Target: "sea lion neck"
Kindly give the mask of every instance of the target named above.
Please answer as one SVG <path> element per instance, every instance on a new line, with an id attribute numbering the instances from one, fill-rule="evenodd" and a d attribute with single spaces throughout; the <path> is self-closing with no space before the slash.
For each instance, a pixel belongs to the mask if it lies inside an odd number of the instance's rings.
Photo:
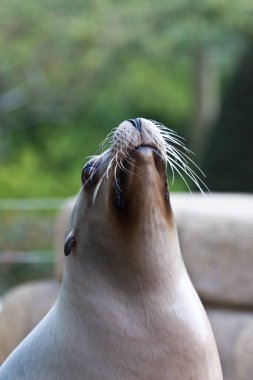
<path id="1" fill-rule="evenodd" d="M 145 219 L 142 223 L 138 223 L 133 226 L 129 225 L 114 225 L 115 221 L 108 222 L 106 228 L 99 224 L 97 220 L 90 221 L 86 241 L 77 241 L 75 251 L 65 259 L 65 264 L 63 282 L 63 288 L 67 288 L 72 298 L 74 293 L 85 298 L 88 290 L 103 294 L 107 288 L 114 289 L 129 296 L 133 294 L 140 296 L 144 293 L 154 292 L 169 293 L 171 286 L 178 277 L 183 265 L 175 226 L 172 220 L 169 226 L 166 219 L 162 217 L 159 211 L 151 206 L 145 214 Z M 96 239 L 91 238 L 96 233 Z"/>

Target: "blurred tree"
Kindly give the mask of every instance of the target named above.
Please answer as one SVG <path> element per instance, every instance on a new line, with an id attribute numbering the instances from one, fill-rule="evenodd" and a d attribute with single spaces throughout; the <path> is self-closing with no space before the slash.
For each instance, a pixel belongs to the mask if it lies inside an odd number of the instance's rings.
<path id="1" fill-rule="evenodd" d="M 218 191 L 253 192 L 253 149 L 252 145 L 253 137 L 253 44 L 239 64 L 234 76 L 226 89 L 219 119 L 210 138 L 204 164 L 211 190 Z"/>
<path id="2" fill-rule="evenodd" d="M 93 1 L 69 0 L 63 1 L 59 0 L 38 2 L 11 0 L 3 0 L 0 5 L 0 43 L 2 54 L 0 61 L 0 135 L 4 141 L 0 146 L 1 161 L 5 160 L 5 170 L 1 167 L 2 177 L 1 195 L 11 194 L 14 182 L 19 195 L 26 195 L 29 182 L 29 194 L 36 194 L 36 189 L 31 190 L 31 182 L 36 177 L 39 194 L 52 194 L 52 185 L 57 194 L 70 195 L 77 184 L 73 181 L 77 163 L 83 160 L 82 155 L 92 154 L 99 141 L 117 122 L 130 116 L 143 116 L 157 119 L 182 132 L 185 125 L 189 125 L 193 107 L 196 115 L 193 123 L 198 127 L 192 133 L 195 137 L 202 134 L 203 124 L 202 115 L 208 115 L 208 124 L 214 103 L 215 92 L 210 102 L 211 91 L 202 90 L 202 78 L 210 84 L 214 77 L 207 78 L 208 65 L 202 65 L 197 72 L 198 80 L 194 80 L 192 66 L 196 67 L 195 63 L 196 51 L 205 51 L 230 71 L 237 56 L 247 43 L 248 37 L 252 35 L 252 1 L 205 0 L 189 2 L 185 0 L 167 2 L 146 0 L 122 2 L 113 0 Z M 60 174 L 56 185 L 55 173 L 47 183 L 42 182 L 43 176 L 49 169 Z M 21 179 L 30 173 L 31 180 L 16 182 L 17 168 Z"/>

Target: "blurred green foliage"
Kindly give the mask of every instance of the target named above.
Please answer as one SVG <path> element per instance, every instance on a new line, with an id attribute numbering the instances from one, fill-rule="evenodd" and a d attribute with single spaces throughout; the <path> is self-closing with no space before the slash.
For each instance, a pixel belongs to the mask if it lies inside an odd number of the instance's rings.
<path id="1" fill-rule="evenodd" d="M 7 251 L 11 252 L 24 251 L 52 251 L 54 236 L 54 228 L 56 215 L 56 211 L 40 212 L 35 210 L 30 212 L 12 211 L 1 211 L 1 224 L 0 247 L 0 251 Z"/>
<path id="2" fill-rule="evenodd" d="M 22 209 L 8 209 L 4 210 L 0 208 L 1 225 L 0 244 L 0 295 L 10 287 L 20 282 L 42 278 L 52 277 L 55 259 L 53 251 L 54 242 L 55 221 L 58 209 L 46 210 L 40 210 L 35 208 L 28 210 Z M 20 206 L 24 206 L 23 201 L 17 201 Z"/>
<path id="3" fill-rule="evenodd" d="M 185 0 L 159 1 L 144 0 L 127 2 L 111 0 L 72 0 L 34 1 L 2 0 L 0 4 L 0 44 L 1 48 L 0 69 L 0 197 L 69 196 L 76 192 L 79 186 L 80 171 L 86 156 L 95 153 L 101 141 L 111 129 L 126 118 L 141 116 L 159 120 L 187 137 L 194 99 L 193 66 L 192 57 L 196 48 L 202 46 L 213 51 L 226 73 L 231 71 L 236 58 L 252 36 L 252 5 L 250 0 L 206 0 L 189 2 Z M 177 179 L 175 189 L 184 189 L 182 183 Z"/>
<path id="4" fill-rule="evenodd" d="M 21 283 L 42 279 L 52 278 L 54 274 L 53 271 L 53 259 L 51 256 L 48 262 L 29 263 L 1 265 L 0 268 L 0 295 L 4 294 L 10 288 Z"/>

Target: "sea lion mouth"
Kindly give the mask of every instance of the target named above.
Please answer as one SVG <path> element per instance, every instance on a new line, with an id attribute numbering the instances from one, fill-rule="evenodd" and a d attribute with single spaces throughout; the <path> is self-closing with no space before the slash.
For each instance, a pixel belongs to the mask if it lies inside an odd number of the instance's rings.
<path id="1" fill-rule="evenodd" d="M 132 152 L 132 154 L 136 151 L 138 151 L 142 149 L 143 148 L 149 148 L 156 154 L 165 162 L 164 158 L 163 157 L 162 153 L 155 145 L 149 144 L 141 144 L 135 148 L 134 149 Z"/>

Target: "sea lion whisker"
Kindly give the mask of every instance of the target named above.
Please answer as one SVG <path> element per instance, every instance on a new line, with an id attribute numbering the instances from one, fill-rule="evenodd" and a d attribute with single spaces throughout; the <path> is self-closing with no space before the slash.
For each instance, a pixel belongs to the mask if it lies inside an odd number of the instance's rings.
<path id="1" fill-rule="evenodd" d="M 105 165 L 107 161 L 111 160 L 110 161 L 109 163 L 106 170 L 104 172 L 102 176 L 97 184 L 93 193 L 92 200 L 93 205 L 95 204 L 96 198 L 99 190 L 104 179 L 107 174 L 109 174 L 110 165 L 112 164 L 113 159 L 110 160 L 110 158 L 110 156 L 106 157 L 104 163 Z M 100 155 L 94 163 L 92 167 L 92 168 L 97 165 L 97 163 L 101 159 L 101 155 L 102 157 L 105 155 L 112 150 L 110 148 L 110 150 L 108 149 L 104 154 Z"/>
<path id="2" fill-rule="evenodd" d="M 169 128 L 163 124 L 154 120 L 150 120 L 152 119 L 149 120 L 160 130 L 161 134 L 162 132 L 169 133 L 169 135 L 175 136 L 178 139 L 185 140 L 185 138 L 181 136 L 175 131 Z"/>
<path id="3" fill-rule="evenodd" d="M 98 192 L 105 177 L 106 173 L 106 171 L 105 171 L 102 176 L 97 185 L 96 186 L 96 187 L 93 193 L 92 200 L 93 206 L 95 203 Z"/>
<path id="4" fill-rule="evenodd" d="M 167 153 L 167 162 L 173 161 L 175 164 L 179 166 L 180 164 L 181 170 L 182 168 L 184 172 L 185 170 L 187 165 L 188 164 L 183 161 L 182 161 L 180 157 L 174 154 L 176 153 L 170 151 L 168 152 Z"/>
<path id="5" fill-rule="evenodd" d="M 165 144 L 169 144 L 171 143 L 178 146 L 182 149 L 186 151 L 188 153 L 192 153 L 194 152 L 190 152 L 192 151 L 186 147 L 185 144 L 176 138 L 175 138 L 169 134 L 165 134 L 161 133 L 162 136 L 165 141 Z"/>
<path id="6" fill-rule="evenodd" d="M 111 148 L 111 143 L 112 141 L 106 138 L 99 146 L 96 152 L 96 156 L 102 156 L 105 152 L 110 150 Z"/>
<path id="7" fill-rule="evenodd" d="M 172 186 L 174 184 L 175 176 L 173 165 L 171 164 L 170 160 L 166 159 L 166 163 L 168 163 L 171 169 L 172 173 Z"/>
<path id="8" fill-rule="evenodd" d="M 186 164 L 187 166 L 188 162 L 187 159 L 185 157 L 181 157 L 181 156 L 177 150 L 173 149 L 172 145 L 170 148 L 169 146 L 166 150 L 167 155 L 170 156 L 174 157 L 178 162 L 179 160 L 182 164 Z"/>
<path id="9" fill-rule="evenodd" d="M 134 161 L 134 160 L 131 155 L 130 153 L 132 150 L 131 146 L 129 145 L 131 144 L 127 144 L 125 145 L 126 147 L 126 152 L 123 152 L 124 156 L 124 158 L 128 160 L 129 164 L 131 163 L 131 165 Z"/>
<path id="10" fill-rule="evenodd" d="M 116 167 L 118 167 L 119 163 L 119 153 L 118 151 L 115 155 Z"/>
<path id="11" fill-rule="evenodd" d="M 104 151 L 106 152 L 102 155 L 97 156 L 93 156 L 94 159 L 95 157 L 95 159 L 91 166 L 90 167 L 90 171 L 93 172 L 93 171 L 98 169 L 98 165 L 102 158 L 104 158 L 104 163 L 105 163 L 110 159 L 109 155 L 107 158 L 106 155 L 107 155 L 109 151 Z M 84 167 L 88 165 L 89 165 L 89 160 L 85 165 Z"/>
<path id="12" fill-rule="evenodd" d="M 205 178 L 206 176 L 205 174 L 196 163 L 185 153 L 181 151 L 180 151 L 174 147 L 172 146 L 171 145 L 171 149 L 177 153 L 177 155 L 179 155 L 182 159 L 183 160 L 188 164 L 188 161 L 190 161 L 198 170 Z"/>
<path id="13" fill-rule="evenodd" d="M 116 166 L 115 164 L 114 173 L 114 181 L 116 185 L 116 186 L 121 193 L 122 191 L 119 186 L 118 184 L 117 177 L 117 171 L 120 166 L 119 167 L 118 153 L 120 152 L 117 152 L 115 156 Z"/>
<path id="14" fill-rule="evenodd" d="M 184 143 L 185 139 L 186 138 L 184 138 L 176 133 L 176 132 L 164 126 L 162 126 L 158 124 L 157 126 L 159 130 L 160 133 L 165 140 L 166 141 L 170 141 L 184 148 L 185 150 L 189 151 L 191 150 L 187 148 Z"/>
<path id="15" fill-rule="evenodd" d="M 92 166 L 92 168 L 94 164 L 96 166 L 99 161 L 104 157 L 110 153 L 111 153 L 112 148 L 111 147 L 107 149 L 102 153 L 98 155 L 91 155 L 86 157 L 90 160 L 88 161 L 94 160 L 94 162 Z"/>
<path id="16" fill-rule="evenodd" d="M 107 180 L 109 176 L 109 172 L 112 166 L 115 159 L 115 155 L 110 161 L 107 167 L 106 172 L 107 178 Z"/>
<path id="17" fill-rule="evenodd" d="M 133 171 L 135 170 L 131 170 L 127 169 L 124 165 L 124 162 L 120 163 L 122 164 L 121 166 L 122 170 L 126 173 L 128 173 L 132 175 L 137 176 L 137 174 Z M 125 162 L 134 167 L 133 168 L 133 169 L 137 167 L 136 165 L 130 162 L 129 162 L 127 158 L 125 158 Z"/>
<path id="18" fill-rule="evenodd" d="M 117 159 L 116 159 L 118 166 L 121 170 L 126 171 L 126 169 L 123 164 L 123 160 L 125 160 L 126 155 L 123 150 L 122 147 L 121 147 L 119 151 L 117 153 Z M 123 156 L 121 157 L 118 159 L 119 156 Z"/>
<path id="19" fill-rule="evenodd" d="M 162 128 L 158 126 L 160 133 L 164 136 L 168 136 L 168 137 L 177 141 L 182 144 L 184 144 L 185 138 L 181 136 L 177 133 L 171 129 L 164 126 L 163 128 Z"/>
<path id="20" fill-rule="evenodd" d="M 173 142 L 170 142 L 166 141 L 165 146 L 165 150 L 167 151 L 169 150 L 170 152 L 173 148 L 174 152 L 181 153 L 186 158 L 188 158 L 190 153 L 191 152 L 186 151 L 186 153 L 183 151 L 185 150 L 183 146 L 179 145 L 177 147 L 177 144 Z"/>
<path id="21" fill-rule="evenodd" d="M 168 130 L 163 130 L 158 127 L 157 126 L 157 130 L 159 134 L 159 140 L 162 140 L 164 144 L 165 143 L 168 141 L 172 142 L 181 146 L 182 145 L 184 145 L 185 144 L 181 141 L 180 140 L 177 135 L 175 135 L 167 129 Z M 156 136 L 157 138 L 157 133 Z"/>
<path id="22" fill-rule="evenodd" d="M 192 193 L 190 188 L 187 182 L 184 177 L 180 171 L 176 166 L 177 165 L 175 165 L 171 162 L 170 161 L 170 165 L 173 167 L 183 180 L 186 185 L 188 190 L 189 190 L 190 193 Z"/>
<path id="23" fill-rule="evenodd" d="M 123 172 L 127 172 L 127 170 L 124 165 L 122 161 L 121 160 L 118 164 L 118 166 Z"/>
<path id="24" fill-rule="evenodd" d="M 116 185 L 119 191 L 122 193 L 122 191 L 118 183 L 117 176 L 117 174 L 116 173 L 118 168 L 124 172 L 125 173 L 133 174 L 134 175 L 135 173 L 127 169 L 124 165 L 124 161 L 125 161 L 129 163 L 129 165 L 136 166 L 131 163 L 132 162 L 128 162 L 128 158 L 128 153 L 125 153 L 121 147 L 120 152 L 117 152 L 116 156 L 120 153 L 122 155 L 122 159 L 118 160 L 118 157 L 116 157 L 116 166 L 114 172 L 114 176 Z"/>
<path id="25" fill-rule="evenodd" d="M 173 169 L 176 169 L 176 165 L 179 173 L 182 177 L 180 170 L 182 170 L 196 185 L 202 193 L 204 192 L 201 186 L 202 185 L 208 192 L 209 190 L 205 183 L 200 177 L 194 170 L 189 167 L 189 162 L 193 164 L 201 174 L 205 177 L 205 175 L 198 166 L 189 156 L 192 152 L 187 148 L 185 146 L 183 142 L 179 140 L 176 134 L 165 129 L 165 126 L 162 126 L 157 123 L 154 124 L 160 129 L 160 134 L 164 140 L 165 143 L 166 161 L 169 164 L 172 171 L 172 183 L 174 183 L 174 173 Z M 161 143 L 158 139 L 158 145 Z M 174 164 L 170 165 L 172 160 Z M 188 188 L 189 189 L 188 183 L 186 183 Z M 184 178 L 184 182 L 186 182 Z"/>
<path id="26" fill-rule="evenodd" d="M 173 152 L 168 152 L 168 160 L 171 160 L 187 174 L 188 168 L 190 172 L 190 166 L 189 168 L 188 162 L 182 159 L 181 158 L 178 154 L 172 151 Z M 195 174 L 193 170 L 191 171 Z"/>
<path id="27" fill-rule="evenodd" d="M 185 160 L 184 162 L 177 154 L 177 160 L 183 165 L 183 169 L 186 174 L 193 180 L 194 179 L 200 181 L 202 184 L 206 189 L 209 193 L 209 190 L 205 183 L 204 182 L 198 174 L 189 166 L 187 161 Z M 205 177 L 204 172 L 203 174 L 201 170 L 200 169 L 200 173 L 204 175 Z"/>
<path id="28" fill-rule="evenodd" d="M 191 193 L 191 191 L 187 182 L 182 174 L 179 169 L 183 170 L 183 171 L 195 184 L 201 192 L 202 193 L 204 194 L 204 192 L 199 182 L 205 187 L 208 192 L 209 190 L 208 188 L 202 180 L 189 166 L 185 164 L 183 165 L 178 162 L 180 161 L 177 161 L 171 157 L 169 159 L 174 168 L 178 173 L 184 181 L 187 186 Z"/>
<path id="29" fill-rule="evenodd" d="M 136 164 L 134 164 L 134 161 L 131 157 L 127 156 L 125 158 L 126 163 L 131 166 L 133 170 L 136 168 Z M 128 172 L 132 174 L 134 174 L 134 171 L 129 170 L 127 169 Z"/>
<path id="30" fill-rule="evenodd" d="M 122 191 L 118 183 L 117 176 L 118 163 L 116 161 L 116 164 L 114 170 L 114 182 L 116 186 L 120 193 L 122 193 Z"/>
<path id="31" fill-rule="evenodd" d="M 112 141 L 113 141 L 111 137 L 108 137 L 104 142 L 100 144 L 99 149 L 103 155 L 105 147 L 108 146 L 110 147 L 112 145 Z"/>
<path id="32" fill-rule="evenodd" d="M 195 184 L 199 187 L 200 187 L 199 182 L 203 185 L 206 190 L 206 191 L 210 193 L 210 191 L 208 187 L 205 183 L 196 173 L 193 169 L 188 166 L 187 167 L 187 171 L 189 171 L 191 175 L 188 174 L 188 175 L 190 178 L 194 178 L 195 180 Z M 202 190 L 201 192 L 203 192 Z"/>
<path id="33" fill-rule="evenodd" d="M 121 161 L 121 166 L 123 171 L 127 173 L 134 174 L 134 172 L 127 169 L 124 165 L 124 161 L 134 168 L 136 167 L 136 166 L 133 159 L 128 152 L 128 150 L 130 147 L 129 143 L 127 146 L 126 144 L 126 151 L 125 153 L 121 147 L 121 151 L 123 158 Z"/>
<path id="34" fill-rule="evenodd" d="M 112 128 L 114 129 L 110 132 L 108 134 L 104 140 L 100 143 L 99 148 L 99 149 L 103 150 L 106 145 L 110 145 L 111 146 L 113 141 L 113 137 L 117 128 Z"/>
<path id="35" fill-rule="evenodd" d="M 91 168 L 91 170 L 92 170 L 97 167 L 97 165 L 100 159 L 100 157 L 96 159 L 93 164 Z"/>
<path id="36" fill-rule="evenodd" d="M 133 159 L 128 155 L 127 154 L 124 158 L 124 159 L 128 164 L 134 168 L 136 167 L 136 166 Z"/>
<path id="37" fill-rule="evenodd" d="M 125 167 L 124 162 L 124 161 L 127 162 L 127 160 L 125 157 L 123 162 L 122 160 L 119 164 L 119 166 L 122 171 L 126 173 L 133 174 L 133 172 L 132 172 L 128 169 Z"/>

